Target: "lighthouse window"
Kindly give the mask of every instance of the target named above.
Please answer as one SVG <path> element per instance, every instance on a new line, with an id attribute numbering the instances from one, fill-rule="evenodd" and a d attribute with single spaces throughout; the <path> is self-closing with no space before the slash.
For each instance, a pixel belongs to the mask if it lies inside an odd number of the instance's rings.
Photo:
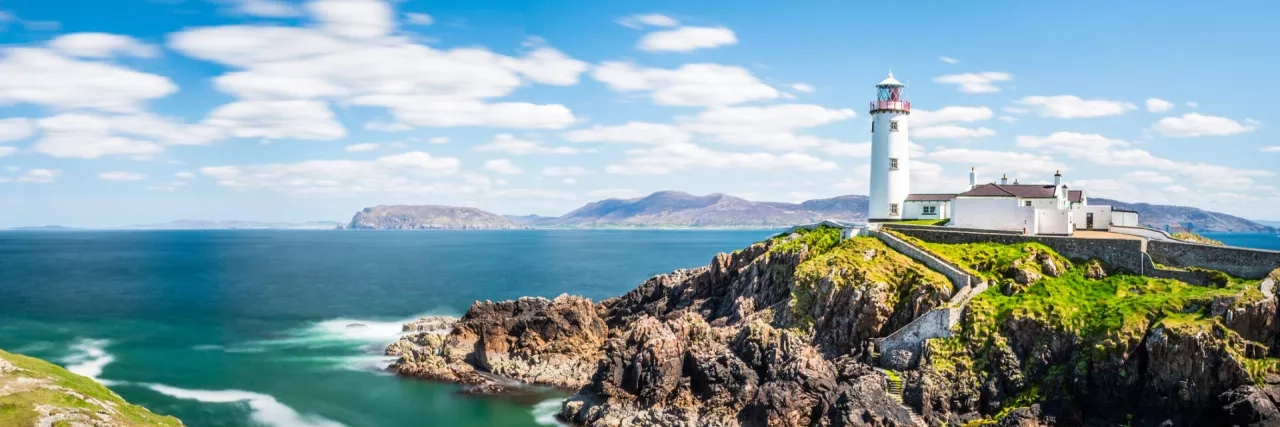
<path id="1" fill-rule="evenodd" d="M 874 127 L 875 122 L 873 121 L 871 124 L 871 132 L 873 132 L 874 134 L 875 129 L 875 125 Z"/>
<path id="2" fill-rule="evenodd" d="M 895 216 L 899 215 L 899 210 L 898 206 L 900 205 L 896 204 L 890 204 L 889 207 L 889 215 L 891 216 Z"/>
<path id="3" fill-rule="evenodd" d="M 895 132 L 899 130 L 897 122 L 890 122 L 890 131 Z"/>
<path id="4" fill-rule="evenodd" d="M 899 166 L 898 159 L 894 158 L 890 158 L 889 161 L 889 166 L 890 170 L 898 170 Z"/>

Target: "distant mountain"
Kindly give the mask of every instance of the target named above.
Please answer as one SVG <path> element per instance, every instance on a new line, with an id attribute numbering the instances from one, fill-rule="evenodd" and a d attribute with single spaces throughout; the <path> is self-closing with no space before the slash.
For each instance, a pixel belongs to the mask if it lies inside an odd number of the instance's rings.
<path id="1" fill-rule="evenodd" d="M 1207 211 L 1197 208 L 1184 206 L 1156 205 L 1144 203 L 1129 203 L 1103 198 L 1089 198 L 1089 204 L 1105 205 L 1137 211 L 1140 225 L 1163 230 L 1167 228 L 1173 229 L 1184 228 L 1194 232 L 1228 232 L 1251 233 L 1277 233 L 1276 228 L 1238 217 L 1221 213 Z"/>
<path id="2" fill-rule="evenodd" d="M 629 199 L 610 199 L 589 203 L 556 219 L 546 226 L 569 227 L 691 227 L 766 228 L 785 227 L 828 219 L 851 221 L 864 221 L 867 208 L 867 196 L 843 196 L 831 199 L 813 200 L 798 204 L 774 202 L 755 202 L 723 194 L 698 196 L 676 191 L 660 191 L 645 197 Z"/>
<path id="3" fill-rule="evenodd" d="M 56 225 L 45 225 L 43 226 L 31 226 L 17 227 L 9 228 L 9 230 L 26 231 L 59 231 L 78 230 L 74 228 Z"/>
<path id="4" fill-rule="evenodd" d="M 554 217 L 535 215 L 504 215 L 503 217 L 512 222 L 521 225 L 532 227 L 542 227 L 554 225 L 554 223 L 559 217 Z"/>
<path id="5" fill-rule="evenodd" d="M 1251 220 L 1254 222 L 1263 225 L 1278 228 L 1280 228 L 1280 221 L 1258 220 Z"/>
<path id="6" fill-rule="evenodd" d="M 116 229 L 141 230 L 203 230 L 226 229 L 331 229 L 339 228 L 340 223 L 332 221 L 318 221 L 299 223 L 244 221 L 220 221 L 198 220 L 179 220 L 162 223 L 112 227 Z"/>
<path id="7" fill-rule="evenodd" d="M 496 214 L 474 208 L 431 205 L 395 205 L 393 206 L 377 206 L 364 209 L 356 213 L 348 225 L 347 229 L 385 229 L 408 230 L 441 229 L 476 229 L 503 230 L 527 228 Z"/>

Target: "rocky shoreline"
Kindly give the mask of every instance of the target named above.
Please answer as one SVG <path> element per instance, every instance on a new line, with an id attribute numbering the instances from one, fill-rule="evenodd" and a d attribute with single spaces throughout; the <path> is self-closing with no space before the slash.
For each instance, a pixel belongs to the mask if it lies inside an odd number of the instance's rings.
<path id="1" fill-rule="evenodd" d="M 653 277 L 626 294 L 597 303 L 575 296 L 475 303 L 461 319 L 428 318 L 406 325 L 406 335 L 386 350 L 400 359 L 389 368 L 402 376 L 463 384 L 468 394 L 505 394 L 527 383 L 574 392 L 561 407 L 558 418 L 572 424 L 598 426 L 845 426 L 906 426 L 979 423 L 994 425 L 1109 425 L 1127 416 L 1143 425 L 1268 425 L 1280 422 L 1275 402 L 1280 400 L 1280 376 L 1269 374 L 1255 386 L 1248 375 L 1225 368 L 1235 362 L 1224 330 L 1160 328 L 1141 341 L 1143 348 L 1079 358 L 1088 347 L 1046 324 L 1004 325 L 995 351 L 988 351 L 992 337 L 967 336 L 974 348 L 946 353 L 940 348 L 927 348 L 918 368 L 896 375 L 873 368 L 873 342 L 948 301 L 950 284 L 942 277 L 872 239 L 855 239 L 835 244 L 815 235 L 792 235 L 716 256 L 708 266 Z M 1081 406 L 1076 395 L 1026 397 L 1028 388 L 1043 381 L 1021 376 L 1024 371 L 1061 381 L 1111 381 L 1107 369 L 1128 370 L 1130 383 L 1104 397 L 1113 401 L 1093 409 Z M 1218 310 L 1247 336 L 1271 343 L 1278 335 L 1274 297 L 1260 307 Z M 965 313 L 964 327 L 982 323 L 982 313 Z M 1055 373 L 1068 362 L 1078 364 L 1083 373 Z M 1043 362 L 1045 372 L 1019 365 Z M 1164 371 L 1157 379 L 1137 370 Z M 1207 418 L 1203 415 L 1229 413 L 1233 418 Z M 1254 348 L 1253 352 L 1266 357 L 1270 349 Z"/>

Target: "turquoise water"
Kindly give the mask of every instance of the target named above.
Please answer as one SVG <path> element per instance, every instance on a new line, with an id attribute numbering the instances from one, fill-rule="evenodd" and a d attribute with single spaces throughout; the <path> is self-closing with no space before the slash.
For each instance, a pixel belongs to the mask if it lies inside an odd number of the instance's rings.
<path id="1" fill-rule="evenodd" d="M 1280 250 L 1280 234 L 1257 234 L 1235 233 L 1204 233 L 1203 235 L 1210 238 L 1221 241 L 1227 245 L 1251 248 L 1273 250 Z"/>
<path id="2" fill-rule="evenodd" d="M 383 232 L 373 231 L 212 231 L 0 232 L 0 348 L 54 361 L 103 382 L 130 401 L 179 418 L 191 426 L 530 426 L 554 424 L 550 416 L 558 404 L 458 396 L 453 385 L 401 379 L 378 371 L 389 362 L 380 351 L 397 337 L 401 322 L 427 314 L 461 315 L 474 300 L 501 300 L 527 295 L 551 297 L 570 292 L 597 299 L 621 294 L 654 274 L 706 264 L 715 253 L 736 249 L 769 236 L 769 231 L 556 231 Z M 346 328 L 354 322 L 369 325 L 361 329 Z"/>

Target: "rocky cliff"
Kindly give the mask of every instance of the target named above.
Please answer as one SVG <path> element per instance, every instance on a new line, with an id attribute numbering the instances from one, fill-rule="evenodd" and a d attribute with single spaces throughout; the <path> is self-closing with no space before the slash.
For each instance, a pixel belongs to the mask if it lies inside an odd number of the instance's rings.
<path id="1" fill-rule="evenodd" d="M 0 426 L 123 426 L 135 427 L 152 426 L 182 426 L 176 418 L 156 415 L 139 406 L 129 404 L 117 395 L 91 379 L 77 375 L 55 365 L 36 359 L 0 351 Z"/>
<path id="2" fill-rule="evenodd" d="M 1067 260 L 1040 245 L 930 245 L 929 250 L 996 284 L 970 302 L 954 337 L 930 340 L 901 373 L 875 370 L 874 342 L 947 302 L 951 289 L 947 279 L 870 238 L 839 239 L 838 230 L 823 229 L 764 241 L 730 254 L 718 254 L 709 266 L 653 277 L 625 295 L 597 303 L 571 296 L 477 303 L 459 320 L 428 319 L 386 350 L 401 357 L 391 368 L 401 375 L 467 384 L 467 393 L 503 393 L 534 383 L 574 391 L 561 407 L 560 418 L 581 425 L 745 426 L 858 425 L 889 426 L 938 425 L 1275 425 L 1280 422 L 1280 327 L 1274 287 L 1233 278 L 1214 288 L 1130 275 L 1090 260 Z"/>
<path id="3" fill-rule="evenodd" d="M 355 214 L 346 228 L 351 229 L 394 229 L 398 230 L 443 229 L 505 230 L 526 228 L 499 215 L 474 208 L 430 205 L 392 205 L 366 208 Z"/>

